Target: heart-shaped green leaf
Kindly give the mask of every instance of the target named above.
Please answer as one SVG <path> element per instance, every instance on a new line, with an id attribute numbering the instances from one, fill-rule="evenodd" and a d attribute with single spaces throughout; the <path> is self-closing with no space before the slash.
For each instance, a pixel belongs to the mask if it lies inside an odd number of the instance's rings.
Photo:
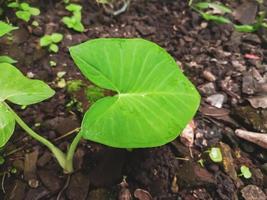
<path id="1" fill-rule="evenodd" d="M 1 37 L 6 34 L 12 31 L 13 30 L 17 29 L 17 28 L 10 25 L 2 21 L 0 21 L 0 37 Z"/>
<path id="2" fill-rule="evenodd" d="M 0 94 L 0 102 L 7 100 L 19 105 L 28 105 L 40 102 L 54 95 L 54 91 L 45 83 L 43 81 L 37 80 L 32 80 L 26 77 L 17 69 L 13 66 L 7 63 L 1 63 L 0 66 L 0 87 L 1 85 Z"/>
<path id="3" fill-rule="evenodd" d="M 0 147 L 3 147 L 7 142 L 12 135 L 14 131 L 15 127 L 15 120 L 13 116 L 3 103 L 0 103 Z"/>
<path id="4" fill-rule="evenodd" d="M 179 69 L 173 58 L 163 49 L 154 43 L 141 39 L 95 39 L 70 48 L 71 55 L 77 65 L 85 76 L 97 85 L 103 88 L 112 90 L 118 93 L 112 97 L 106 97 L 99 100 L 89 109 L 84 117 L 81 130 L 84 138 L 110 146 L 124 148 L 134 148 L 160 146 L 176 138 L 186 125 L 193 117 L 199 105 L 200 97 L 194 86 L 183 74 Z"/>

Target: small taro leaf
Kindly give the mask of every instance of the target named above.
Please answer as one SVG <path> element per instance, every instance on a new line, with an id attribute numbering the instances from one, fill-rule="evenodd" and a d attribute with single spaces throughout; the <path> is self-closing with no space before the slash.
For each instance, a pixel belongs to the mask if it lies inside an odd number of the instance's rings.
<path id="1" fill-rule="evenodd" d="M 232 12 L 231 9 L 220 3 L 216 3 L 204 2 L 200 2 L 194 5 L 194 7 L 195 7 L 202 10 L 210 8 L 214 9 L 216 13 L 222 13 L 220 14 L 230 13 Z"/>
<path id="2" fill-rule="evenodd" d="M 10 8 L 18 8 L 19 6 L 20 5 L 16 2 L 11 2 L 13 3 L 9 3 L 7 6 Z"/>
<path id="3" fill-rule="evenodd" d="M 18 11 L 17 10 L 16 15 L 18 18 L 23 20 L 27 22 L 30 20 L 31 14 L 30 15 L 29 11 Z"/>
<path id="4" fill-rule="evenodd" d="M 79 32 L 83 32 L 84 31 L 84 27 L 82 23 L 80 22 L 78 22 L 74 24 L 73 29 Z"/>
<path id="5" fill-rule="evenodd" d="M 97 101 L 86 113 L 82 123 L 82 133 L 84 138 L 110 146 L 122 148 L 134 148 L 159 146 L 167 143 L 176 138 L 192 118 L 198 109 L 200 97 L 194 86 L 183 74 L 172 57 L 163 49 L 154 43 L 141 39 L 121 39 L 110 38 L 108 39 L 95 39 L 70 48 L 71 55 L 77 65 L 85 76 L 97 86 L 117 92 L 117 95 L 110 97 L 105 97 Z"/>
<path id="6" fill-rule="evenodd" d="M 81 17 L 81 12 L 74 12 L 73 17 L 71 18 L 75 19 L 75 22 L 81 22 L 82 16 Z"/>
<path id="7" fill-rule="evenodd" d="M 230 20 L 226 18 L 221 16 L 213 15 L 205 13 L 201 13 L 202 17 L 206 20 L 208 21 L 212 21 L 222 24 L 227 24 L 232 22 Z"/>
<path id="8" fill-rule="evenodd" d="M 215 10 L 217 14 L 218 13 L 224 14 L 226 13 L 230 13 L 232 12 L 231 9 L 220 3 L 211 3 L 210 2 L 209 7 Z"/>
<path id="9" fill-rule="evenodd" d="M 0 37 L 12 31 L 13 30 L 17 29 L 17 27 L 14 27 L 2 21 L 0 21 Z"/>
<path id="10" fill-rule="evenodd" d="M 53 43 L 60 43 L 58 42 L 62 41 L 63 37 L 63 35 L 59 33 L 54 33 L 51 35 L 51 39 Z"/>
<path id="11" fill-rule="evenodd" d="M 0 94 L 0 102 L 7 100 L 11 101 L 13 103 L 20 105 L 28 105 L 40 102 L 44 100 L 49 98 L 54 95 L 54 91 L 45 83 L 43 81 L 37 80 L 32 80 L 24 76 L 18 69 L 11 65 L 7 63 L 1 63 L 0 66 L 0 83 L 1 87 Z"/>
<path id="12" fill-rule="evenodd" d="M 15 120 L 12 114 L 6 107 L 3 103 L 0 103 L 0 147 L 3 147 L 8 141 L 12 135 L 14 131 L 15 127 Z"/>
<path id="13" fill-rule="evenodd" d="M 66 6 L 66 9 L 71 12 L 74 12 L 81 11 L 82 7 L 80 5 L 76 4 L 68 4 L 70 5 Z"/>
<path id="14" fill-rule="evenodd" d="M 250 170 L 247 166 L 243 165 L 242 165 L 240 169 L 241 173 L 242 174 L 244 178 L 248 179 L 252 177 L 252 174 Z"/>
<path id="15" fill-rule="evenodd" d="M 72 28 L 73 26 L 73 25 L 72 21 L 70 17 L 63 17 L 62 22 L 63 20 L 63 22 L 68 28 Z"/>
<path id="16" fill-rule="evenodd" d="M 13 64 L 17 62 L 17 61 L 8 56 L 0 56 L 0 63 L 6 63 Z"/>
<path id="17" fill-rule="evenodd" d="M 52 44 L 49 46 L 49 50 L 52 52 L 56 53 L 60 50 L 59 49 L 58 45 L 54 44 Z"/>
<path id="18" fill-rule="evenodd" d="M 239 32 L 254 32 L 258 29 L 254 26 L 252 25 L 234 25 L 235 30 L 237 30 Z"/>
<path id="19" fill-rule="evenodd" d="M 29 12 L 32 14 L 30 15 L 37 16 L 40 14 L 40 10 L 37 8 L 31 7 L 29 10 Z"/>
<path id="20" fill-rule="evenodd" d="M 20 6 L 21 9 L 25 11 L 29 11 L 30 9 L 30 5 L 27 3 L 21 3 Z"/>
<path id="21" fill-rule="evenodd" d="M 215 147 L 211 148 L 211 149 L 209 153 L 210 159 L 214 162 L 222 162 L 222 154 L 220 148 Z"/>
<path id="22" fill-rule="evenodd" d="M 50 45 L 52 43 L 52 39 L 50 35 L 47 35 L 43 36 L 40 40 L 40 46 L 42 46 L 42 47 Z"/>
<path id="23" fill-rule="evenodd" d="M 209 4 L 211 3 L 207 2 L 200 2 L 195 4 L 194 3 L 194 7 L 195 7 L 202 10 L 209 8 Z"/>

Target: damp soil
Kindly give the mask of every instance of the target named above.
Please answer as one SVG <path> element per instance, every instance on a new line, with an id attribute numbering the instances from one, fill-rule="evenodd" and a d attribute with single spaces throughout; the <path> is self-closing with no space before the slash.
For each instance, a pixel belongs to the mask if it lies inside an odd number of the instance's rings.
<path id="1" fill-rule="evenodd" d="M 237 33 L 231 25 L 221 25 L 205 21 L 188 6 L 188 2 L 183 0 L 132 0 L 127 11 L 117 16 L 112 16 L 93 0 L 73 0 L 83 6 L 83 22 L 86 28 L 85 33 L 78 33 L 68 29 L 61 23 L 61 18 L 69 13 L 64 8 L 64 1 L 42 0 L 38 1 L 32 0 L 31 3 L 41 8 L 41 15 L 33 18 L 40 23 L 38 27 L 22 22 L 15 17 L 12 10 L 4 8 L 4 18 L 21 28 L 12 34 L 12 39 L 4 38 L 0 40 L 0 54 L 11 56 L 19 62 L 15 65 L 26 75 L 46 81 L 57 92 L 54 97 L 44 102 L 23 109 L 12 105 L 29 125 L 59 146 L 62 150 L 66 150 L 76 133 L 75 129 L 79 127 L 84 111 L 90 107 L 93 101 L 88 100 L 83 89 L 71 94 L 65 87 L 61 88 L 59 82 L 63 80 L 56 75 L 60 72 L 66 72 L 63 78 L 66 82 L 79 79 L 87 86 L 93 85 L 83 78 L 71 59 L 67 48 L 90 39 L 102 37 L 141 37 L 155 42 L 167 50 L 176 60 L 180 67 L 201 93 L 202 101 L 200 108 L 194 120 L 194 142 L 188 147 L 178 138 L 174 141 L 161 147 L 140 149 L 129 151 L 122 149 L 114 149 L 88 141 L 81 140 L 74 159 L 75 172 L 71 176 L 64 174 L 49 151 L 42 145 L 30 138 L 18 127 L 12 140 L 0 151 L 6 162 L 1 166 L 1 180 L 0 199 L 13 200 L 103 200 L 114 199 L 125 200 L 139 196 L 140 200 L 152 199 L 159 200 L 170 200 L 249 199 L 264 199 L 267 186 L 267 155 L 264 149 L 238 138 L 234 133 L 235 129 L 240 128 L 258 132 L 267 132 L 267 115 L 265 110 L 249 103 L 248 98 L 266 94 L 267 70 L 267 47 L 264 30 L 254 33 Z M 57 32 L 64 34 L 64 40 L 59 44 L 60 51 L 56 55 L 39 46 L 40 36 Z M 212 147 L 220 147 L 226 160 L 222 163 L 215 163 L 210 160 L 206 151 Z M 250 167 L 253 175 L 249 180 L 238 176 L 241 164 Z M 254 9 L 255 5 L 244 7 L 244 1 L 227 2 L 242 14 L 242 9 Z M 56 63 L 55 67 L 50 66 L 51 61 Z M 106 95 L 114 95 L 106 90 Z M 253 21 L 253 15 L 248 19 Z"/>

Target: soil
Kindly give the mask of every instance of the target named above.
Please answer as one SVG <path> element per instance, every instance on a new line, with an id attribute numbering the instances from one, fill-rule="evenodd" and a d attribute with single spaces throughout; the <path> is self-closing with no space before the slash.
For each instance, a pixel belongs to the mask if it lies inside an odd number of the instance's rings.
<path id="1" fill-rule="evenodd" d="M 57 76 L 58 72 L 67 72 L 63 77 L 65 81 L 81 79 L 86 86 L 92 84 L 84 79 L 69 56 L 68 47 L 90 39 L 102 37 L 141 37 L 155 42 L 166 49 L 177 61 L 183 71 L 196 86 L 202 95 L 202 101 L 199 111 L 194 119 L 194 142 L 188 147 L 178 138 L 174 141 L 161 147 L 129 151 L 122 149 L 114 149 L 88 141 L 81 141 L 75 156 L 75 174 L 65 175 L 47 149 L 29 137 L 18 127 L 12 139 L 1 152 L 6 161 L 0 168 L 2 181 L 0 192 L 0 199 L 17 200 L 41 200 L 50 199 L 89 200 L 128 199 L 135 196 L 142 200 L 151 199 L 150 194 L 154 200 L 169 200 L 248 199 L 266 199 L 267 191 L 267 155 L 264 149 L 254 144 L 238 138 L 233 132 L 238 128 L 244 128 L 251 131 L 267 132 L 267 115 L 266 110 L 247 101 L 251 98 L 266 95 L 267 73 L 267 46 L 265 29 L 255 33 L 237 33 L 231 25 L 220 25 L 204 20 L 188 6 L 188 2 L 181 0 L 132 0 L 127 11 L 117 16 L 112 16 L 93 0 L 73 0 L 83 6 L 83 23 L 87 30 L 83 33 L 78 33 L 66 28 L 61 22 L 61 18 L 69 13 L 64 8 L 64 1 L 44 0 L 32 0 L 31 3 L 41 8 L 41 15 L 33 18 L 39 23 L 38 28 L 15 18 L 14 12 L 8 8 L 4 10 L 4 17 L 20 28 L 12 33 L 14 39 L 1 38 L 0 55 L 10 55 L 18 61 L 16 65 L 23 73 L 45 81 L 56 90 L 56 95 L 45 102 L 22 109 L 12 105 L 29 125 L 59 146 L 62 150 L 66 150 L 76 133 L 75 129 L 79 127 L 84 110 L 88 109 L 93 102 L 87 100 L 85 93 L 82 89 L 73 94 L 58 84 L 62 79 Z M 39 38 L 45 34 L 50 34 L 54 32 L 64 33 L 64 39 L 59 46 L 60 52 L 54 55 L 39 46 Z M 215 163 L 210 160 L 206 151 L 212 147 L 220 147 L 225 159 L 223 163 Z M 252 172 L 252 178 L 248 179 L 239 176 L 241 164 L 248 166 Z M 244 2 L 238 1 L 228 1 L 229 5 L 239 11 Z M 50 60 L 57 63 L 55 67 L 50 67 Z"/>

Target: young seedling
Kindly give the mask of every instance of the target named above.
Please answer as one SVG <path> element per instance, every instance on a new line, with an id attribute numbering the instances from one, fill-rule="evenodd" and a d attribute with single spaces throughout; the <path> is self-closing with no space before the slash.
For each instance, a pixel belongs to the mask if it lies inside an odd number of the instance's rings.
<path id="1" fill-rule="evenodd" d="M 10 32 L 17 29 L 17 27 L 15 27 L 2 21 L 0 21 L 0 37 L 1 37 Z"/>
<path id="2" fill-rule="evenodd" d="M 130 4 L 130 0 L 96 0 L 97 3 L 102 4 L 104 9 L 106 12 L 115 16 L 119 15 L 124 12 L 126 11 Z"/>
<path id="3" fill-rule="evenodd" d="M 214 162 L 217 163 L 218 163 L 222 162 L 223 158 L 222 159 L 222 154 L 220 148 L 216 147 L 214 147 L 207 151 L 209 154 L 210 159 Z"/>
<path id="4" fill-rule="evenodd" d="M 84 27 L 81 21 L 82 17 L 80 16 L 82 16 L 81 12 L 82 8 L 80 5 L 76 4 L 70 4 L 66 6 L 66 9 L 71 12 L 72 12 L 72 16 L 68 17 L 63 17 L 62 21 L 67 27 L 79 32 L 83 32 L 84 31 Z"/>
<path id="5" fill-rule="evenodd" d="M 12 31 L 17 29 L 17 27 L 13 27 L 13 26 L 6 23 L 2 21 L 0 21 L 0 37 L 5 36 L 3 35 L 7 34 Z M 0 63 L 8 63 L 13 64 L 11 63 L 16 63 L 17 61 L 13 59 L 8 56 L 0 56 Z"/>
<path id="6" fill-rule="evenodd" d="M 238 176 L 242 176 L 246 179 L 250 179 L 252 176 L 252 174 L 250 170 L 247 166 L 243 165 L 240 167 L 240 172 L 242 173 Z"/>
<path id="7" fill-rule="evenodd" d="M 54 95 L 54 91 L 47 85 L 43 82 L 38 80 L 31 80 L 22 75 L 16 68 L 9 64 L 0 64 L 0 83 L 1 87 L 0 94 L 0 147 L 5 145 L 11 136 L 17 123 L 31 136 L 49 148 L 65 172 L 69 173 L 73 172 L 73 166 L 72 162 L 74 153 L 78 143 L 82 137 L 89 140 L 113 147 L 129 149 L 161 146 L 175 139 L 194 116 L 198 108 L 200 101 L 200 97 L 197 91 L 193 85 L 183 74 L 172 57 L 163 49 L 154 43 L 141 39 L 95 39 L 70 48 L 71 55 L 77 65 L 86 78 L 99 87 L 105 89 L 111 90 L 117 94 L 110 96 L 104 97 L 95 102 L 86 113 L 83 119 L 80 131 L 76 136 L 68 149 L 67 153 L 64 153 L 49 141 L 31 129 L 16 113 L 10 106 L 9 103 L 21 105 L 30 105 L 44 100 Z"/>
<path id="8" fill-rule="evenodd" d="M 49 51 L 56 53 L 58 52 L 59 48 L 57 44 L 61 42 L 63 38 L 63 35 L 59 33 L 54 33 L 50 35 L 46 35 L 44 36 L 40 39 L 40 46 L 43 47 L 47 47 L 48 45 Z"/>
<path id="9" fill-rule="evenodd" d="M 266 22 L 264 21 L 266 16 L 266 12 L 262 11 L 258 13 L 257 22 L 254 24 L 247 25 L 249 24 L 240 25 L 234 24 L 231 20 L 224 16 L 226 14 L 232 13 L 231 9 L 224 5 L 220 3 L 203 2 L 199 2 L 194 4 L 193 5 L 191 1 L 191 7 L 201 15 L 205 20 L 209 21 L 213 21 L 220 24 L 232 24 L 236 31 L 243 32 L 254 32 L 261 28 L 261 27 L 266 28 L 267 28 Z"/>
<path id="10" fill-rule="evenodd" d="M 24 21 L 28 22 L 32 16 L 38 16 L 40 14 L 40 10 L 38 8 L 30 6 L 28 3 L 22 2 L 24 3 L 13 2 L 8 4 L 8 7 L 13 8 L 17 10 L 16 12 L 16 16 L 20 19 L 22 19 Z"/>

